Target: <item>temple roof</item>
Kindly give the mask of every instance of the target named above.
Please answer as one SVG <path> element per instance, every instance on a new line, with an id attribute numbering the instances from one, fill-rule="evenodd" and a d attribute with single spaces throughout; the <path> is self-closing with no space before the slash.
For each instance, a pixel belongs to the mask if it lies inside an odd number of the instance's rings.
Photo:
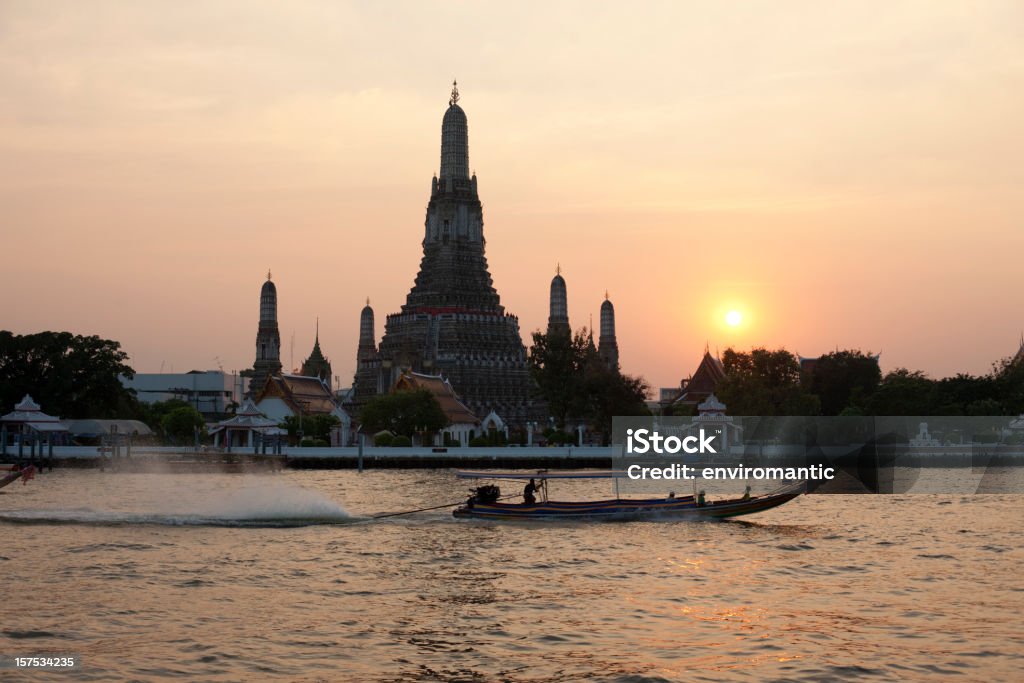
<path id="1" fill-rule="evenodd" d="M 701 413 L 708 412 L 724 412 L 726 409 L 726 405 L 719 400 L 717 398 L 713 392 L 703 402 L 698 405 L 698 409 Z"/>
<path id="2" fill-rule="evenodd" d="M 306 363 L 322 363 L 326 361 L 320 347 L 317 333 L 313 349 L 309 357 L 307 358 Z"/>
<path id="3" fill-rule="evenodd" d="M 36 432 L 54 432 L 67 431 L 67 427 L 61 423 L 58 417 L 48 415 L 42 412 L 39 405 L 32 400 L 27 393 L 20 403 L 16 406 L 14 411 L 0 418 L 0 422 L 16 425 L 22 425 Z"/>
<path id="4" fill-rule="evenodd" d="M 698 367 L 688 381 L 684 382 L 679 396 L 675 399 L 674 403 L 691 403 L 705 398 L 714 393 L 717 386 L 726 376 L 725 370 L 721 360 L 713 356 L 707 348 Z"/>
<path id="5" fill-rule="evenodd" d="M 432 394 L 449 420 L 449 424 L 479 424 L 479 420 L 473 412 L 459 400 L 457 395 L 449 382 L 439 375 L 429 375 L 409 371 L 405 371 L 400 376 L 394 387 L 394 390 L 427 390 Z"/>
<path id="6" fill-rule="evenodd" d="M 247 399 L 233 417 L 218 422 L 210 433 L 227 428 L 238 429 L 251 429 L 267 433 L 276 433 L 280 431 L 276 421 L 266 417 L 256 406 L 251 399 Z"/>
<path id="7" fill-rule="evenodd" d="M 138 420 L 118 419 L 71 419 L 60 421 L 74 437 L 95 437 L 116 432 L 125 435 L 148 436 L 153 434 L 151 428 L 143 422 Z"/>
<path id="8" fill-rule="evenodd" d="M 6 422 L 27 423 L 35 424 L 42 423 L 60 424 L 59 417 L 48 415 L 42 412 L 39 404 L 35 403 L 30 395 L 26 394 L 20 402 L 15 407 L 14 411 L 5 415 L 0 417 L 0 421 Z"/>
<path id="9" fill-rule="evenodd" d="M 315 414 L 327 414 L 340 410 L 333 398 L 329 388 L 320 378 L 286 374 L 270 376 L 265 386 L 256 399 L 256 405 L 266 398 L 276 397 L 285 402 L 296 414 L 300 412 L 306 415 Z"/>

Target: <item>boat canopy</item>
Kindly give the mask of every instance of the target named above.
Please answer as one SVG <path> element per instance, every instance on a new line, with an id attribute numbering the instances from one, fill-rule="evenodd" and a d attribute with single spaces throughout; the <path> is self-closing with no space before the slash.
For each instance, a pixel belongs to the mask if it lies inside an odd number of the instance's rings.
<path id="1" fill-rule="evenodd" d="M 626 476 L 622 471 L 610 470 L 549 471 L 545 470 L 531 471 L 484 471 L 460 470 L 455 472 L 458 478 L 481 479 L 511 479 L 528 480 L 532 478 L 543 479 L 607 479 Z"/>

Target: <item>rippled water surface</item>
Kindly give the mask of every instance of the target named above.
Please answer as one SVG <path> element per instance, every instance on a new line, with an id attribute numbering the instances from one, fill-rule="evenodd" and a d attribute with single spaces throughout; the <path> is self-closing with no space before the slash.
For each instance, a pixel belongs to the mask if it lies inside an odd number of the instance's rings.
<path id="1" fill-rule="evenodd" d="M 125 474 L 63 470 L 0 491 L 0 573 L 6 586 L 0 623 L 0 654 L 71 653 L 83 656 L 84 668 L 73 674 L 0 672 L 6 680 L 156 680 L 175 675 L 188 680 L 405 681 L 601 681 L 901 679 L 1021 680 L 1024 675 L 1024 553 L 1021 542 L 1023 495 L 808 496 L 744 521 L 514 524 L 453 520 L 448 509 L 377 521 L 367 516 L 463 499 L 466 485 L 444 471 L 290 472 L 263 475 Z M 558 482 L 566 498 L 607 497 L 607 481 Z"/>

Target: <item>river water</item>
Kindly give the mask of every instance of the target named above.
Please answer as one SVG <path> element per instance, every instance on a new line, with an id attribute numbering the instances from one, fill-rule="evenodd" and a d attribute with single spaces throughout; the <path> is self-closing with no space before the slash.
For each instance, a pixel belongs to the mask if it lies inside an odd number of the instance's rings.
<path id="1" fill-rule="evenodd" d="M 0 491 L 0 573 L 6 586 L 0 620 L 0 655 L 77 654 L 84 662 L 78 671 L 58 673 L 0 671 L 3 680 L 102 680 L 475 681 L 930 680 L 1022 680 L 1024 676 L 1024 494 L 867 496 L 805 495 L 780 508 L 735 522 L 502 523 L 453 520 L 448 509 L 374 521 L 366 516 L 463 499 L 467 486 L 447 471 L 287 471 L 265 475 L 135 474 L 62 469 Z M 608 497 L 607 481 L 551 482 L 567 498 Z"/>

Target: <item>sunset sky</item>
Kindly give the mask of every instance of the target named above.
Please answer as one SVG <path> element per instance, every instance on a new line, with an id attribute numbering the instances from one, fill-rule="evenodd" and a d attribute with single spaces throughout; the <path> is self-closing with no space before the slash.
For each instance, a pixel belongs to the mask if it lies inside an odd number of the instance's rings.
<path id="1" fill-rule="evenodd" d="M 704 348 L 780 346 L 807 356 L 849 347 L 882 352 L 883 371 L 905 365 L 940 377 L 960 371 L 979 373 L 1017 349 L 1024 322 L 1024 6 L 1021 2 L 388 3 L 290 2 L 0 2 L 0 314 L 0 327 L 23 333 L 54 329 L 119 339 L 139 372 L 250 368 L 254 359 L 259 291 L 269 267 L 278 286 L 283 363 L 298 365 L 311 349 L 317 315 L 322 348 L 346 387 L 352 380 L 360 308 L 370 296 L 381 337 L 385 314 L 399 310 L 418 270 L 429 183 L 439 164 L 440 124 L 455 77 L 469 121 L 470 166 L 478 174 L 491 272 L 506 309 L 520 317 L 523 339 L 546 324 L 549 282 L 561 262 L 574 328 L 596 321 L 606 288 L 615 302 L 622 370 L 670 387 L 695 369 Z M 741 325 L 724 324 L 729 310 L 743 313 Z"/>

